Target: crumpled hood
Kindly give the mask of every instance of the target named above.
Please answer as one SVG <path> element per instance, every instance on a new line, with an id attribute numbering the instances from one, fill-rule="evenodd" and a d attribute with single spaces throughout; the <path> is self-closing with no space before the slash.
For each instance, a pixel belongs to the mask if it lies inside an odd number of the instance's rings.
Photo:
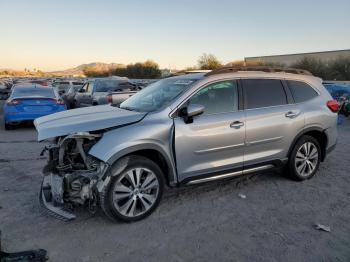
<path id="1" fill-rule="evenodd" d="M 107 105 L 100 105 L 102 106 L 97 106 L 75 109 L 61 112 L 38 118 L 33 122 L 38 132 L 38 141 L 54 137 L 72 134 L 78 132 L 85 132 L 98 130 L 134 123 L 140 121 L 147 113 L 130 111 Z"/>

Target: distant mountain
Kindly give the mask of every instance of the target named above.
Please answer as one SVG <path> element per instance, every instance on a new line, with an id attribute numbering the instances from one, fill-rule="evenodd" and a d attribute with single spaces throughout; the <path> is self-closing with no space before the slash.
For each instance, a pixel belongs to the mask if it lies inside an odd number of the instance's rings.
<path id="1" fill-rule="evenodd" d="M 84 73 L 84 69 L 88 68 L 92 68 L 97 71 L 106 71 L 112 69 L 118 68 L 125 67 L 125 65 L 117 63 L 110 63 L 92 62 L 94 63 L 83 64 L 76 67 L 64 70 L 59 71 L 47 72 L 47 73 L 59 76 L 70 75 L 83 75 Z"/>

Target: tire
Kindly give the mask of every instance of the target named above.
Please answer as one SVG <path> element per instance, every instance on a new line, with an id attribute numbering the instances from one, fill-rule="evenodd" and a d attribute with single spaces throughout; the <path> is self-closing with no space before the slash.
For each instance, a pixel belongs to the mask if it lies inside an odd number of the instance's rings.
<path id="1" fill-rule="evenodd" d="M 112 167 L 108 175 L 112 177 L 109 183 L 100 195 L 100 206 L 109 219 L 127 222 L 132 222 L 140 220 L 150 215 L 157 207 L 162 197 L 164 186 L 164 174 L 156 163 L 142 156 L 128 156 L 116 162 Z"/>
<path id="2" fill-rule="evenodd" d="M 4 122 L 4 126 L 5 130 L 12 130 L 13 128 L 13 126 L 9 124 L 5 123 Z"/>
<path id="3" fill-rule="evenodd" d="M 310 136 L 304 135 L 306 136 L 301 137 L 295 145 L 291 153 L 288 166 L 289 170 L 288 171 L 289 175 L 292 179 L 297 181 L 301 181 L 312 178 L 316 173 L 319 167 L 321 160 L 321 148 L 318 141 L 314 138 Z"/>

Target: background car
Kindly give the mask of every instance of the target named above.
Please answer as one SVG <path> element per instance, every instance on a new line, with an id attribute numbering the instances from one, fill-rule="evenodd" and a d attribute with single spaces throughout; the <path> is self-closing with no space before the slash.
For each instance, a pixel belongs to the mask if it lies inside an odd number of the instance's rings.
<path id="1" fill-rule="evenodd" d="M 120 83 L 118 88 L 115 90 L 110 92 L 107 96 L 107 102 L 112 105 L 114 106 L 118 106 L 118 108 L 120 104 L 132 96 L 142 89 L 144 89 L 140 86 L 130 85 L 131 84 L 127 82 L 125 83 Z"/>
<path id="2" fill-rule="evenodd" d="M 83 85 L 71 85 L 67 92 L 63 93 L 61 96 L 63 100 L 64 100 L 67 107 L 67 109 L 71 109 L 75 108 L 75 96 L 77 92 L 81 89 Z"/>
<path id="3" fill-rule="evenodd" d="M 11 92 L 11 86 L 6 83 L 7 82 L 1 82 L 0 80 L 0 100 L 6 100 L 9 96 Z"/>
<path id="4" fill-rule="evenodd" d="M 45 79 L 32 79 L 34 80 L 30 80 L 29 83 L 36 84 L 43 86 L 49 86 L 49 84 L 47 80 Z"/>
<path id="5" fill-rule="evenodd" d="M 61 95 L 65 94 L 72 86 L 77 86 L 80 90 L 84 84 L 84 82 L 78 81 L 67 80 L 63 80 L 61 81 L 56 81 L 51 85 L 56 88 L 56 89 L 60 96 Z"/>
<path id="6" fill-rule="evenodd" d="M 31 121 L 39 117 L 62 111 L 67 110 L 64 102 L 55 91 L 52 87 L 44 87 L 36 85 L 22 85 L 20 86 L 15 86 L 10 96 L 4 105 L 4 119 L 5 129 L 9 129 L 15 125 L 20 123 L 24 121 Z"/>
<path id="7" fill-rule="evenodd" d="M 110 101 L 109 93 L 110 94 L 113 92 L 127 90 L 127 91 L 131 90 L 135 91 L 139 89 L 135 84 L 131 83 L 127 78 L 108 78 L 104 79 L 95 79 L 87 82 L 82 88 L 75 96 L 74 103 L 75 107 L 84 107 L 88 106 L 97 105 L 108 104 Z M 130 96 L 127 96 L 122 99 L 126 99 Z"/>

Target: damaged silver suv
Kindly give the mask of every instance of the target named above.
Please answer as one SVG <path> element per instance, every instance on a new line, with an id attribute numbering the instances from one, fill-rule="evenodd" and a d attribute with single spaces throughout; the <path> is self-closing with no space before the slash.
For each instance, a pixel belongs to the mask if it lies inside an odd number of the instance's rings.
<path id="1" fill-rule="evenodd" d="M 190 74 L 163 79 L 147 87 L 121 104 L 119 108 L 107 105 L 72 110 L 58 113 L 40 118 L 35 121 L 39 141 L 50 139 L 54 143 L 44 147 L 50 157 L 43 171 L 44 175 L 40 197 L 41 203 L 49 212 L 59 218 L 67 220 L 76 218 L 71 209 L 77 205 L 84 205 L 91 210 L 101 207 L 108 217 L 125 221 L 134 221 L 142 219 L 152 213 L 160 201 L 165 184 L 171 187 L 198 183 L 237 176 L 284 166 L 292 178 L 298 180 L 305 180 L 314 176 L 321 162 L 336 145 L 338 103 L 333 100 L 322 84 L 321 79 L 312 76 L 303 70 L 260 68 L 237 68 L 226 67 L 207 73 Z"/>

